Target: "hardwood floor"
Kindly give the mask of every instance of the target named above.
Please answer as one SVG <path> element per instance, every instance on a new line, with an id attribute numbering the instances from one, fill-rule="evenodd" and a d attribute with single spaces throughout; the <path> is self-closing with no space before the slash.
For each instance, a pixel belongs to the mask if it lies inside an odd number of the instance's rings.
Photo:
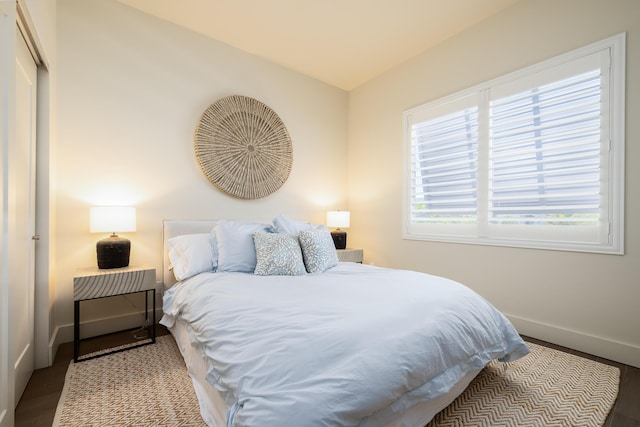
<path id="1" fill-rule="evenodd" d="M 38 427 L 51 426 L 54 418 L 57 405 L 63 386 L 66 372 L 70 362 L 73 358 L 73 348 L 72 343 L 67 343 L 60 346 L 53 365 L 48 368 L 40 369 L 35 371 L 16 409 L 15 427 Z M 640 427 L 640 369 L 600 358 L 531 338 L 525 337 L 525 340 L 618 367 L 621 372 L 621 382 L 618 398 L 603 427 Z M 114 343 L 121 344 L 123 339 L 127 339 L 128 332 L 95 338 L 91 340 L 83 341 L 81 350 L 82 354 L 113 346 Z M 157 329 L 158 336 L 169 333 L 160 325 Z"/>

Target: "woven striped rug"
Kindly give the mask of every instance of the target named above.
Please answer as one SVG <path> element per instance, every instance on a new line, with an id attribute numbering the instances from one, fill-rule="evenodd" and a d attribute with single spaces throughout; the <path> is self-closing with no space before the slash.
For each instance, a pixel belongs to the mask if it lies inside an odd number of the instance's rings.
<path id="1" fill-rule="evenodd" d="M 70 363 L 52 427 L 163 426 L 205 426 L 199 412 L 199 405 L 183 360 L 175 342 L 169 334 L 157 338 L 156 344 L 141 347 L 77 363 Z"/>
<path id="2" fill-rule="evenodd" d="M 617 396 L 620 371 L 614 367 L 534 344 L 528 344 L 533 352 L 524 358 L 508 364 L 506 372 L 502 363 L 493 361 L 474 379 L 465 392 L 430 422 L 427 427 L 475 426 L 480 427 L 520 427 L 524 426 L 547 427 L 595 427 L 602 426 Z M 159 336 L 155 345 L 146 346 L 70 365 L 56 413 L 53 427 L 97 426 L 203 426 L 196 397 L 182 358 L 172 336 Z"/>

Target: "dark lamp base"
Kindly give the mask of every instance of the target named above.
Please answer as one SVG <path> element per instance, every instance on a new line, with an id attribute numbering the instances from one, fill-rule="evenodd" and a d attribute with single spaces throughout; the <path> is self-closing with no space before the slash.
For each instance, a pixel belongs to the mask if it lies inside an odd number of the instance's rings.
<path id="1" fill-rule="evenodd" d="M 336 249 L 345 249 L 346 247 L 347 237 L 347 233 L 343 231 L 333 231 L 331 233 Z"/>
<path id="2" fill-rule="evenodd" d="M 101 269 L 107 269 L 127 267 L 129 265 L 130 251 L 130 240 L 113 235 L 109 237 L 98 241 L 96 245 L 98 267 Z"/>

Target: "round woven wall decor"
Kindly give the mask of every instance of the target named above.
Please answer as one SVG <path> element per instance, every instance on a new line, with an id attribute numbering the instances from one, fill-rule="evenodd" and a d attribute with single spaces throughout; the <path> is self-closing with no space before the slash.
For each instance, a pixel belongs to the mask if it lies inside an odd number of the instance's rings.
<path id="1" fill-rule="evenodd" d="M 258 199 L 269 195 L 279 189 L 288 178 L 292 165 L 292 143 L 287 130 L 280 118 L 272 109 L 258 100 L 244 96 L 234 95 L 220 99 L 208 107 L 202 115 L 195 132 L 194 141 L 195 154 L 201 168 L 208 180 L 221 190 L 231 195 L 245 199 Z"/>

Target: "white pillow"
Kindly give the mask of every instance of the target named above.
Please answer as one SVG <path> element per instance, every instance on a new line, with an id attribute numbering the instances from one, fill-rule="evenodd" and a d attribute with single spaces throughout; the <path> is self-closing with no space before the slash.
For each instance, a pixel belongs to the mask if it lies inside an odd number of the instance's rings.
<path id="1" fill-rule="evenodd" d="M 218 259 L 217 271 L 236 272 L 244 272 L 253 273 L 256 266 L 256 252 L 253 238 L 253 234 L 257 232 L 267 232 L 271 229 L 270 225 L 262 223 L 231 221 L 221 220 L 215 225 L 214 230 L 217 239 Z"/>
<path id="2" fill-rule="evenodd" d="M 277 233 L 285 233 L 296 234 L 302 231 L 315 229 L 317 226 L 308 222 L 298 221 L 290 219 L 281 214 L 273 220 L 274 232 Z"/>
<path id="3" fill-rule="evenodd" d="M 254 274 L 259 275 L 304 275 L 306 272 L 300 247 L 297 234 L 279 233 L 268 233 L 258 232 L 253 235 L 256 252 L 257 263 Z"/>
<path id="4" fill-rule="evenodd" d="M 318 225 L 315 229 L 302 231 L 299 234 L 299 240 L 303 255 L 304 262 L 308 273 L 321 273 L 338 264 L 338 259 L 336 249 L 331 235 L 326 226 L 322 225 Z"/>
<path id="5" fill-rule="evenodd" d="M 214 233 L 199 233 L 195 234 L 182 235 L 171 238 L 168 241 L 169 256 L 173 270 L 174 275 L 178 281 L 184 280 L 197 274 L 204 272 L 215 270 L 217 263 L 217 247 Z"/>

